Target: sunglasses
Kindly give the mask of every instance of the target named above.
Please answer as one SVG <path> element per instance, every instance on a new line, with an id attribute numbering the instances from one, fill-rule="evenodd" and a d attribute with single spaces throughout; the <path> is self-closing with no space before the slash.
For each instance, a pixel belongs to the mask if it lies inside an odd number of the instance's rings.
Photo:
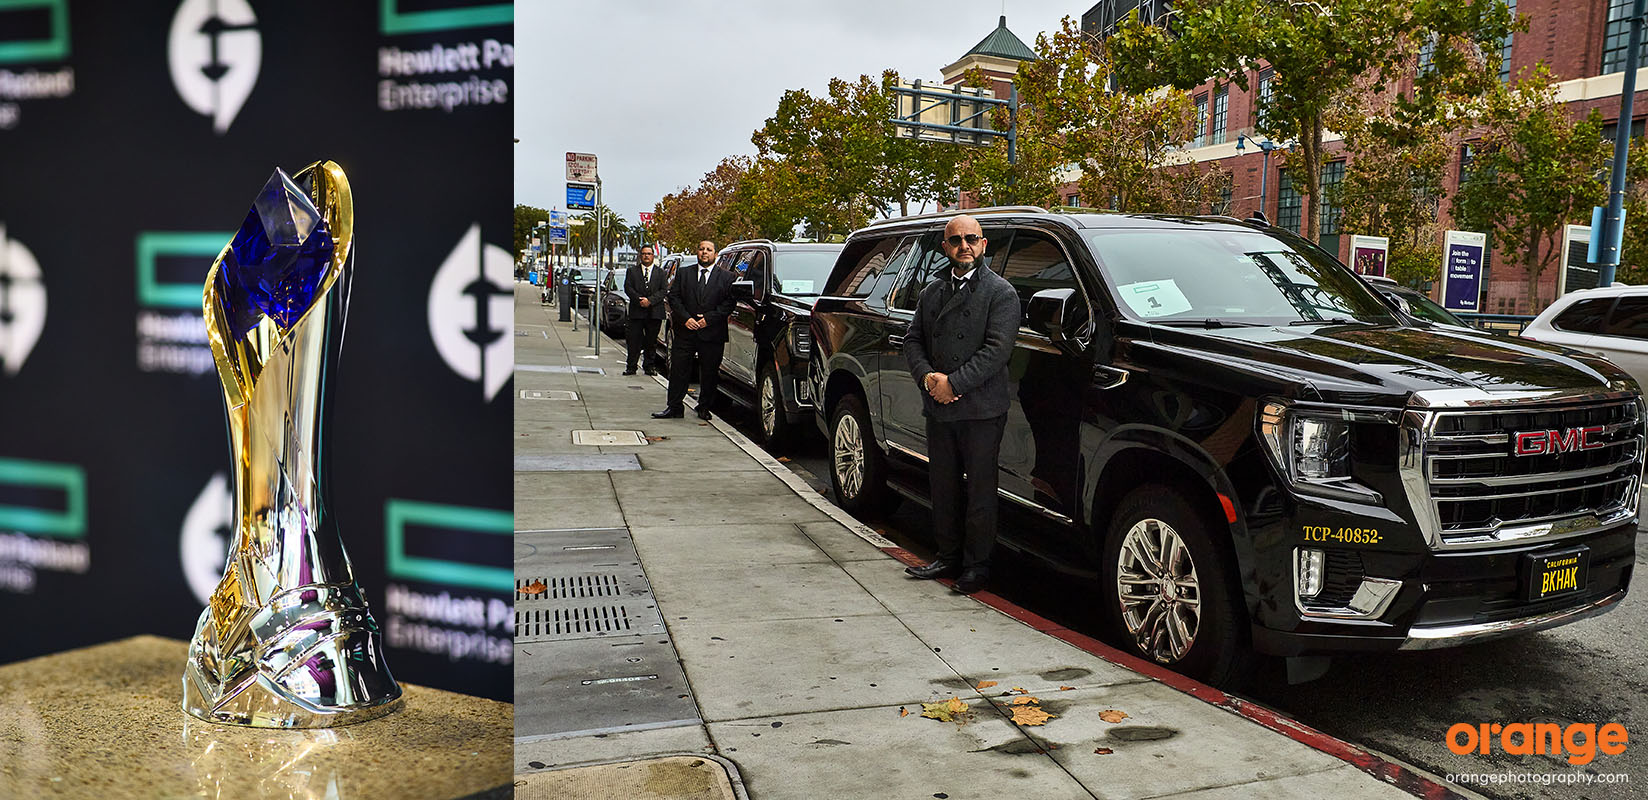
<path id="1" fill-rule="evenodd" d="M 968 234 L 966 235 L 952 235 L 947 238 L 948 244 L 952 247 L 960 247 L 964 242 L 970 246 L 975 246 L 984 238 L 976 234 Z"/>

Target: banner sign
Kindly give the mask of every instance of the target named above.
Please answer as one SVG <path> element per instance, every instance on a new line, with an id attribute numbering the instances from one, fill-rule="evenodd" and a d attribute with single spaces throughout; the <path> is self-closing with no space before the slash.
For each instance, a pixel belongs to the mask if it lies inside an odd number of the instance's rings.
<path id="1" fill-rule="evenodd" d="M 1364 275 L 1382 277 L 1386 275 L 1388 258 L 1389 242 L 1387 237 L 1352 235 L 1351 240 L 1351 264 L 1355 272 Z"/>
<path id="2" fill-rule="evenodd" d="M 1479 311 L 1479 300 L 1482 287 L 1482 273 L 1486 235 L 1482 233 L 1449 230 L 1445 236 L 1443 270 L 1443 305 L 1448 311 L 1474 313 Z"/>
<path id="3" fill-rule="evenodd" d="M 233 516 L 225 412 L 202 317 L 202 287 L 213 260 L 235 234 L 276 166 L 291 174 L 318 160 L 335 160 L 348 174 L 356 210 L 347 338 L 332 381 L 326 472 L 336 522 L 359 584 L 384 634 L 387 662 L 399 681 L 506 700 L 512 697 L 511 460 L 513 286 L 511 151 L 513 76 L 512 11 L 508 4 L 437 0 L 367 2 L 190 0 L 121 4 L 50 0 L 49 24 L 15 31 L 0 23 L 0 76 L 16 76 L 0 83 L 0 462 L 0 615 L 13 623 L 0 642 L 0 664 L 146 633 L 187 641 L 223 569 Z"/>

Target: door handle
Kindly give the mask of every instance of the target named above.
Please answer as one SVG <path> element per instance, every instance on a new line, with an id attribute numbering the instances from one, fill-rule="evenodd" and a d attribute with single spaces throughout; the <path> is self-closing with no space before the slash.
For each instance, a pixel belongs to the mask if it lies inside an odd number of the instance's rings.
<path id="1" fill-rule="evenodd" d="M 1119 387 L 1126 382 L 1130 374 L 1127 370 L 1108 366 L 1095 366 L 1093 371 L 1094 387 L 1102 391 Z"/>
<path id="2" fill-rule="evenodd" d="M 889 335 L 888 341 L 891 346 L 897 348 L 901 348 L 905 340 L 904 335 Z"/>

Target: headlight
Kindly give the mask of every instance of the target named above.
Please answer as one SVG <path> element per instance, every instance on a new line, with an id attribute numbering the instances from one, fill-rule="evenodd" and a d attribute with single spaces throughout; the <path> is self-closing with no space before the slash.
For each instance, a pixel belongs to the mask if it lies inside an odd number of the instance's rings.
<path id="1" fill-rule="evenodd" d="M 1369 422 L 1387 422 L 1385 416 L 1345 410 L 1295 408 L 1274 402 L 1263 404 L 1259 418 L 1259 434 L 1273 462 L 1295 490 L 1303 493 L 1367 503 L 1382 503 L 1379 492 L 1353 481 L 1351 450 L 1352 426 L 1365 416 Z"/>

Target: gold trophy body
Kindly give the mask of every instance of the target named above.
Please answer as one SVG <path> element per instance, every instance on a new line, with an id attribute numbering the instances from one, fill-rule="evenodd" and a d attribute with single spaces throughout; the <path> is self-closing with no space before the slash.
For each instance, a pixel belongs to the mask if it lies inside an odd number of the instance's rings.
<path id="1" fill-rule="evenodd" d="M 223 577 L 197 623 L 183 679 L 183 707 L 190 715 L 212 722 L 274 728 L 330 727 L 364 721 L 396 710 L 402 692 L 385 665 L 381 633 L 355 579 L 334 518 L 328 511 L 322 459 L 328 407 L 327 382 L 340 353 L 350 285 L 353 208 L 348 180 L 339 165 L 320 161 L 289 177 L 278 170 L 259 194 L 241 230 L 215 261 L 205 283 L 203 302 L 206 327 L 224 397 L 231 454 L 234 529 Z"/>

